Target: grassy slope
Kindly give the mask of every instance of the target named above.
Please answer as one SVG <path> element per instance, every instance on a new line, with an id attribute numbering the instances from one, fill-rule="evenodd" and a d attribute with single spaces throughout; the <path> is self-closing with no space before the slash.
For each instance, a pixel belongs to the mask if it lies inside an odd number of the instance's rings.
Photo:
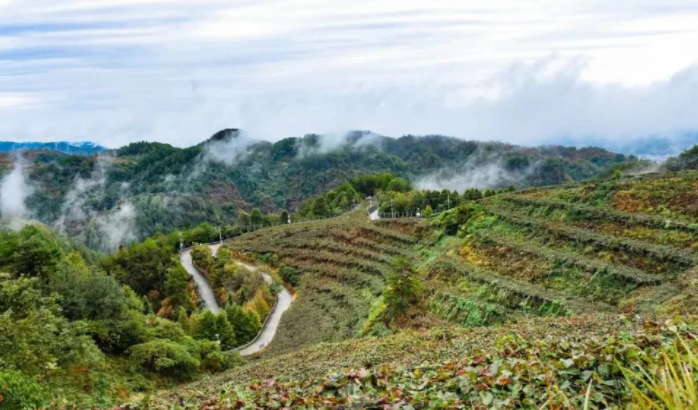
<path id="1" fill-rule="evenodd" d="M 273 384 L 231 393 L 237 383 L 273 378 L 293 379 L 297 395 L 319 399 L 322 382 L 311 379 L 346 368 L 375 368 L 387 363 L 399 367 L 430 363 L 469 358 L 486 351 L 488 363 L 526 356 L 549 344 L 553 350 L 546 353 L 543 364 L 553 366 L 570 352 L 568 342 L 579 343 L 573 357 L 574 371 L 590 372 L 601 395 L 599 403 L 616 393 L 604 386 L 622 382 L 619 373 L 609 375 L 601 363 L 614 364 L 613 357 L 597 358 L 595 365 L 577 368 L 578 358 L 597 355 L 601 346 L 648 352 L 658 346 L 643 339 L 647 333 L 657 332 L 658 325 L 640 329 L 621 324 L 617 314 L 667 315 L 696 313 L 698 226 L 698 173 L 658 174 L 612 181 L 536 189 L 486 199 L 468 207 L 456 238 L 441 235 L 438 225 L 450 216 L 443 216 L 433 221 L 434 230 L 425 232 L 412 221 L 384 221 L 376 225 L 355 216 L 259 231 L 232 243 L 234 249 L 259 253 L 276 252 L 283 262 L 306 270 L 296 303 L 285 319 L 269 356 L 247 366 L 165 397 L 165 402 L 181 396 L 199 399 L 214 397 L 222 385 L 231 397 L 253 400 L 278 396 L 281 386 Z M 383 338 L 368 338 L 311 347 L 315 342 L 330 342 L 357 336 L 370 309 L 371 298 L 378 296 L 389 255 L 407 254 L 419 267 L 425 283 L 424 314 L 438 315 L 456 327 L 435 321 L 435 328 L 425 333 L 404 332 Z M 511 355 L 497 343 L 516 333 L 525 347 Z M 577 399 L 584 394 L 584 386 L 576 378 L 566 392 Z M 386 370 L 392 383 L 405 382 L 405 372 Z M 490 400 L 485 388 L 476 395 L 481 404 Z M 509 395 L 523 405 L 525 399 L 507 390 Z M 542 396 L 550 384 L 536 387 Z M 631 345 L 616 345 L 619 339 Z M 444 381 L 430 380 L 435 386 Z"/>

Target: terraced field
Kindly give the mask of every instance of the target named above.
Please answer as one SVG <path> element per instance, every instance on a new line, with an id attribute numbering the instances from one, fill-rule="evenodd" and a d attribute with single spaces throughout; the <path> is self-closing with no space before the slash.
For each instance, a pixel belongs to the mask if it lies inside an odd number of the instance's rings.
<path id="1" fill-rule="evenodd" d="M 260 230 L 237 238 L 226 245 L 236 252 L 251 255 L 277 267 L 285 265 L 297 270 L 300 278 L 296 301 L 283 317 L 277 336 L 265 355 L 275 355 L 322 342 L 334 342 L 360 336 L 372 304 L 381 294 L 385 285 L 385 275 L 394 256 L 414 257 L 412 249 L 415 242 L 415 236 L 369 222 L 365 213 L 356 211 L 337 218 L 293 224 Z"/>
<path id="2" fill-rule="evenodd" d="M 673 174 L 660 174 L 589 184 L 529 190 L 524 192 L 497 196 L 469 205 L 459 230 L 460 241 L 450 246 L 450 257 L 440 256 L 434 260 L 432 269 L 457 273 L 464 277 L 437 298 L 436 308 L 447 316 L 467 322 L 467 314 L 458 311 L 456 305 L 468 306 L 476 314 L 482 315 L 483 310 L 511 314 L 573 314 L 598 312 L 649 313 L 694 313 L 696 308 L 684 302 L 690 299 L 696 284 L 694 268 L 698 262 L 698 173 L 686 173 L 679 177 Z M 490 320 L 501 319 L 502 314 L 488 316 Z"/>
<path id="3" fill-rule="evenodd" d="M 633 400 L 625 374 L 618 364 L 636 369 L 655 369 L 663 351 L 681 338 L 684 348 L 698 352 L 696 332 L 698 295 L 698 171 L 679 174 L 658 174 L 502 194 L 466 204 L 428 220 L 405 219 L 370 221 L 363 212 L 350 213 L 337 218 L 264 229 L 233 240 L 226 245 L 243 256 L 258 259 L 282 270 L 285 265 L 298 274 L 297 299 L 283 318 L 277 337 L 268 351 L 245 366 L 181 390 L 160 396 L 148 409 L 168 408 L 174 403 L 189 403 L 187 408 L 277 408 L 293 406 L 312 408 L 473 408 L 480 409 L 557 408 L 626 409 Z M 403 321 L 384 328 L 388 337 L 373 337 L 367 330 L 386 289 L 386 277 L 396 256 L 406 257 L 418 271 L 423 288 L 418 302 Z M 681 323 L 666 320 L 678 314 L 683 316 Z"/>

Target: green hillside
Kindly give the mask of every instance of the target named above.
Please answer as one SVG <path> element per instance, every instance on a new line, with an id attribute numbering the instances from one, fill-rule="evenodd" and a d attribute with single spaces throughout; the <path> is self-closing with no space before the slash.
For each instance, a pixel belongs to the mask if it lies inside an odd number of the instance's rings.
<path id="1" fill-rule="evenodd" d="M 632 383 L 625 379 L 631 370 L 666 365 L 661 352 L 683 342 L 695 355 L 696 305 L 698 228 L 693 196 L 698 186 L 698 172 L 653 174 L 594 182 L 507 192 L 464 204 L 429 220 L 401 219 L 370 222 L 362 210 L 336 218 L 262 230 L 236 238 L 226 245 L 244 257 L 265 261 L 296 284 L 296 301 L 284 318 L 277 338 L 257 360 L 246 366 L 158 397 L 151 405 L 155 408 L 181 402 L 192 408 L 263 407 L 306 406 L 310 408 L 349 406 L 372 408 L 410 404 L 427 408 L 449 408 L 467 403 L 475 408 L 630 408 Z M 422 286 L 418 299 L 399 315 L 388 317 L 385 299 L 397 284 L 391 278 L 395 257 L 405 257 L 412 265 Z M 690 365 L 696 366 L 691 356 L 680 356 Z"/>
<path id="2" fill-rule="evenodd" d="M 316 135 L 284 139 L 275 143 L 251 140 L 237 130 L 223 130 L 201 144 L 183 149 L 160 143 L 136 143 L 96 156 L 72 156 L 52 151 L 29 151 L 24 154 L 28 162 L 29 185 L 33 188 L 27 204 L 32 217 L 53 226 L 93 248 L 110 251 L 133 240 L 141 240 L 157 232 L 167 233 L 176 229 L 189 228 L 205 221 L 215 224 L 230 224 L 241 220 L 240 213 L 259 208 L 263 214 L 277 215 L 283 211 L 297 211 L 304 200 L 333 188 L 359 175 L 381 172 L 390 172 L 410 181 L 447 181 L 457 177 L 474 175 L 475 170 L 484 167 L 497 176 L 487 180 L 488 185 L 503 187 L 511 185 L 519 187 L 548 185 L 590 178 L 602 173 L 610 173 L 613 167 L 637 163 L 637 159 L 595 148 L 582 149 L 559 147 L 527 148 L 504 144 L 466 141 L 440 136 L 388 138 L 365 132 L 356 132 L 332 139 Z M 0 153 L 0 175 L 12 167 L 9 158 Z"/>
<path id="3" fill-rule="evenodd" d="M 229 238 L 214 258 L 208 247 L 196 246 L 192 258 L 211 286 L 222 309 L 218 316 L 204 310 L 194 285 L 176 256 L 180 239 L 186 246 L 218 240 L 218 229 L 206 223 L 181 233 L 159 234 L 104 257 L 44 227 L 29 226 L 18 232 L 1 231 L 0 259 L 0 403 L 9 408 L 109 408 L 124 402 L 132 410 L 260 408 L 415 408 L 537 409 L 544 408 L 611 409 L 692 408 L 688 406 L 643 406 L 651 400 L 683 388 L 685 395 L 674 399 L 687 404 L 698 373 L 698 296 L 698 171 L 683 171 L 621 176 L 617 171 L 589 181 L 534 188 L 423 192 L 395 175 L 383 173 L 351 178 L 333 189 L 309 196 L 292 214 L 276 217 L 276 226 L 264 227 L 271 217 L 256 210 L 222 229 Z M 283 315 L 272 342 L 251 356 L 242 357 L 231 349 L 251 341 L 263 326 L 282 282 L 295 298 Z M 371 194 L 373 207 L 384 215 L 414 215 L 419 208 L 423 216 L 370 220 L 364 197 Z M 267 285 L 260 272 L 239 266 L 239 261 L 258 266 L 275 279 Z M 665 385 L 672 368 L 689 376 Z"/>

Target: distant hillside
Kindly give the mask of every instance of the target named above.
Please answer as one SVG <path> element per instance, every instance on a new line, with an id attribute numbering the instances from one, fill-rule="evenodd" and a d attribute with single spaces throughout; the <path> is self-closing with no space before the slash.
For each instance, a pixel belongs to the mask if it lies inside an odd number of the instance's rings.
<path id="1" fill-rule="evenodd" d="M 20 142 L 0 141 L 0 152 L 12 152 L 20 150 L 47 150 L 56 151 L 68 154 L 81 155 L 90 155 L 102 152 L 106 149 L 92 142 L 47 142 Z"/>
<path id="2" fill-rule="evenodd" d="M 235 129 L 221 131 L 203 143 L 183 149 L 160 143 L 139 142 L 93 157 L 41 151 L 26 151 L 29 183 L 33 190 L 27 201 L 30 216 L 55 226 L 94 248 L 113 250 L 121 244 L 160 232 L 195 226 L 205 221 L 215 224 L 236 222 L 240 210 L 249 211 L 259 207 L 265 214 L 296 210 L 304 200 L 333 188 L 359 175 L 389 171 L 410 181 L 418 188 L 464 190 L 471 187 L 488 188 L 542 186 L 591 178 L 625 164 L 638 162 L 635 158 L 596 148 L 572 148 L 553 146 L 530 148 L 498 143 L 485 143 L 440 136 L 404 136 L 400 138 L 383 137 L 369 132 L 354 132 L 342 137 L 329 137 L 313 134 L 297 138 L 287 138 L 274 143 L 250 139 L 243 133 Z M 7 160 L 0 164 L 7 171 Z"/>
<path id="3" fill-rule="evenodd" d="M 621 137 L 613 138 L 588 136 L 573 138 L 575 137 L 568 137 L 555 140 L 557 144 L 569 146 L 586 146 L 591 145 L 601 147 L 615 152 L 619 152 L 628 155 L 635 155 L 644 158 L 651 158 L 657 160 L 663 160 L 671 156 L 675 156 L 684 150 L 698 143 L 698 132 L 685 132 L 666 135 L 651 135 L 640 137 L 625 138 Z"/>

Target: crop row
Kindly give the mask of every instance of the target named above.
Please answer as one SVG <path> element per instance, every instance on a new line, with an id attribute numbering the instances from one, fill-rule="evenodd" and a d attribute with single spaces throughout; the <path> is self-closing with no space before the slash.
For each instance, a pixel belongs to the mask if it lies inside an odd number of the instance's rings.
<path id="1" fill-rule="evenodd" d="M 528 198 L 520 196 L 505 196 L 500 199 L 516 205 L 523 206 L 545 207 L 551 209 L 557 209 L 566 211 L 573 219 L 582 219 L 594 221 L 616 222 L 628 225 L 638 225 L 650 228 L 663 229 L 673 229 L 693 233 L 698 233 L 698 224 L 679 220 L 672 220 L 654 215 L 639 213 L 621 211 L 614 209 L 567 202 L 555 199 L 540 199 Z"/>
<path id="2" fill-rule="evenodd" d="M 583 256 L 573 252 L 550 248 L 538 243 L 524 242 L 513 240 L 502 235 L 491 234 L 483 230 L 477 232 L 475 236 L 479 241 L 494 245 L 505 246 L 521 252 L 533 255 L 564 266 L 573 266 L 593 274 L 599 273 L 618 276 L 628 279 L 636 283 L 646 285 L 652 285 L 661 283 L 661 279 L 654 275 L 648 274 L 641 270 L 622 265 L 613 265 Z"/>
<path id="3" fill-rule="evenodd" d="M 370 290 L 372 294 L 378 295 L 382 290 L 385 284 L 383 278 L 345 267 L 330 263 L 319 263 L 312 261 L 289 258 L 285 258 L 282 262 L 303 272 L 304 276 L 308 274 L 316 274 L 317 276 L 336 281 L 345 285 L 350 285 L 355 288 L 366 288 Z"/>
<path id="4" fill-rule="evenodd" d="M 487 324 L 495 323 L 501 321 L 505 313 L 506 313 L 502 307 L 496 304 L 481 301 L 473 298 L 469 298 L 448 292 L 439 292 L 432 297 L 429 307 L 431 311 L 444 319 L 448 321 L 455 322 L 467 327 L 481 326 Z"/>
<path id="5" fill-rule="evenodd" d="M 584 243 L 600 245 L 606 248 L 630 252 L 642 256 L 650 256 L 659 261 L 671 261 L 681 269 L 685 269 L 698 264 L 698 255 L 668 246 L 652 244 L 637 240 L 617 237 L 612 235 L 597 233 L 581 228 L 550 223 L 546 221 L 534 218 L 513 215 L 509 210 L 505 210 L 492 206 L 486 206 L 487 211 L 514 224 L 536 230 L 542 230 L 556 237 L 560 237 Z"/>
<path id="6" fill-rule="evenodd" d="M 410 235 L 402 234 L 398 232 L 372 225 L 366 225 L 355 228 L 362 237 L 374 238 L 387 241 L 402 245 L 411 245 L 416 243 L 416 239 Z"/>
<path id="7" fill-rule="evenodd" d="M 357 269 L 362 272 L 383 276 L 384 267 L 376 263 L 355 258 L 339 254 L 320 251 L 313 251 L 297 249 L 279 249 L 276 253 L 281 259 L 290 258 L 297 260 L 302 260 L 328 264 L 339 266 L 351 269 Z"/>
<path id="8" fill-rule="evenodd" d="M 432 262 L 432 266 L 437 263 L 441 268 L 445 267 L 473 281 L 488 284 L 496 287 L 505 289 L 510 292 L 539 303 L 563 304 L 577 313 L 596 311 L 612 311 L 612 307 L 603 303 L 595 303 L 592 305 L 584 301 L 579 300 L 575 300 L 560 293 L 537 285 L 503 276 L 491 271 L 486 270 L 471 264 L 456 260 L 449 256 L 443 256 Z"/>
<path id="9" fill-rule="evenodd" d="M 325 235 L 335 241 L 345 244 L 352 244 L 365 249 L 374 250 L 383 254 L 393 256 L 402 256 L 409 257 L 413 253 L 407 248 L 393 245 L 389 243 L 382 243 L 368 238 L 352 235 L 350 233 L 342 231 L 334 231 L 336 232 L 331 232 Z"/>
<path id="10" fill-rule="evenodd" d="M 319 251 L 326 251 L 332 253 L 344 255 L 350 255 L 356 257 L 383 264 L 390 264 L 393 258 L 353 244 L 344 244 L 327 240 L 310 240 L 297 245 L 298 248 L 303 249 Z"/>

